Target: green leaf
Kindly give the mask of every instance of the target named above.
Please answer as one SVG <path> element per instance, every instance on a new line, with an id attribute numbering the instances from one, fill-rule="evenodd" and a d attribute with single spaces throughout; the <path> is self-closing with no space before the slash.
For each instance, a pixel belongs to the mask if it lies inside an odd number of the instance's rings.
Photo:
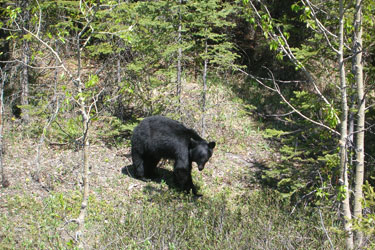
<path id="1" fill-rule="evenodd" d="M 88 88 L 90 88 L 96 85 L 99 81 L 99 79 L 97 75 L 90 75 L 89 80 L 85 83 L 85 87 Z"/>

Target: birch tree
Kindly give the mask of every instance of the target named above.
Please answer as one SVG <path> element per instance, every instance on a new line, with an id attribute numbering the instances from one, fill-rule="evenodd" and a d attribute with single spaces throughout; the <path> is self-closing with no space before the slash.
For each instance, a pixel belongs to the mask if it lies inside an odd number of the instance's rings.
<path id="1" fill-rule="evenodd" d="M 4 170 L 3 159 L 4 144 L 3 133 L 4 121 L 3 117 L 4 103 L 4 87 L 7 75 L 6 74 L 0 66 L 0 169 L 1 185 L 4 189 L 10 185 L 9 181 L 6 177 Z"/>
<path id="2" fill-rule="evenodd" d="M 363 78 L 362 39 L 362 6 L 364 2 L 359 0 L 355 1 L 354 22 L 354 30 L 352 35 L 350 28 L 346 26 L 352 19 L 348 10 L 353 9 L 351 4 L 342 0 L 338 1 L 339 7 L 337 31 L 336 34 L 330 29 L 325 26 L 325 19 L 322 19 L 321 13 L 326 13 L 319 8 L 327 4 L 336 4 L 333 2 L 321 3 L 321 5 L 315 4 L 308 0 L 301 0 L 301 8 L 297 10 L 304 12 L 306 22 L 313 32 L 319 33 L 325 41 L 328 48 L 337 55 L 337 67 L 340 96 L 339 100 L 341 117 L 336 116 L 339 123 L 338 132 L 334 127 L 328 126 L 320 121 L 316 121 L 306 116 L 300 111 L 298 107 L 293 107 L 283 95 L 277 86 L 270 89 L 279 93 L 285 103 L 289 105 L 295 112 L 305 119 L 339 136 L 339 162 L 340 176 L 338 197 L 341 201 L 342 206 L 342 218 L 344 226 L 346 245 L 349 250 L 362 245 L 362 233 L 353 229 L 352 220 L 353 218 L 360 222 L 362 214 L 362 191 L 364 168 L 364 143 L 365 121 L 365 94 Z M 331 100 L 322 94 L 318 87 L 312 74 L 304 65 L 295 54 L 297 50 L 292 48 L 289 44 L 287 39 L 288 35 L 281 27 L 279 23 L 273 19 L 267 6 L 264 2 L 244 1 L 251 6 L 257 21 L 258 26 L 262 28 L 265 36 L 271 43 L 271 48 L 275 48 L 280 54 L 280 58 L 287 58 L 300 70 L 305 73 L 306 77 L 313 86 L 315 91 L 326 104 L 335 110 Z M 348 117 L 349 108 L 348 95 L 349 90 L 357 97 L 355 101 L 357 106 L 356 125 L 356 129 L 348 131 L 349 122 Z M 348 151 L 348 145 L 353 145 L 351 139 L 354 132 L 356 140 L 355 147 L 356 162 L 355 175 L 349 174 Z M 347 68 L 345 65 L 351 57 L 353 59 L 354 89 L 347 84 Z M 353 35 L 352 55 L 347 58 L 344 56 L 350 53 L 350 49 L 346 39 Z M 354 181 L 354 207 L 352 215 L 352 195 L 351 188 Z M 298 2 L 291 7 L 295 8 Z M 355 233 L 355 238 L 353 238 L 353 230 Z M 262 82 L 264 86 L 268 87 Z"/>
<path id="3" fill-rule="evenodd" d="M 182 8 L 183 0 L 179 0 L 178 13 L 178 38 L 177 65 L 177 84 L 176 93 L 178 100 L 178 112 L 180 116 L 181 114 L 181 105 L 182 81 L 181 76 L 182 78 L 182 24 L 183 26 L 182 19 Z"/>
<path id="4" fill-rule="evenodd" d="M 363 193 L 362 188 L 364 180 L 364 172 L 365 168 L 364 163 L 364 150 L 365 128 L 365 89 L 363 77 L 363 66 L 362 55 L 363 51 L 362 40 L 362 9 L 363 1 L 359 0 L 356 0 L 355 6 L 353 46 L 353 54 L 354 58 L 353 63 L 353 68 L 355 79 L 355 84 L 357 88 L 357 115 L 356 138 L 355 150 L 356 156 L 355 186 L 354 191 L 354 206 L 353 215 L 360 223 L 362 215 L 362 207 Z M 355 243 L 356 247 L 361 247 L 363 236 L 361 232 L 357 231 L 355 233 Z"/>
<path id="5" fill-rule="evenodd" d="M 344 198 L 342 199 L 344 227 L 346 234 L 346 245 L 348 249 L 353 249 L 353 240 L 352 231 L 350 203 L 349 183 L 348 176 L 348 158 L 347 154 L 348 132 L 348 113 L 347 94 L 346 75 L 345 71 L 344 54 L 344 21 L 345 23 L 344 15 L 345 13 L 343 0 L 340 0 L 339 5 L 339 38 L 338 59 L 340 82 L 341 104 L 341 114 L 342 112 L 340 127 L 340 139 L 339 143 L 340 147 L 340 172 L 342 192 L 344 193 Z"/>
<path id="6" fill-rule="evenodd" d="M 29 76 L 30 78 L 29 68 L 31 56 L 30 45 L 27 37 L 27 33 L 25 30 L 30 30 L 30 5 L 28 0 L 19 0 L 19 6 L 21 10 L 21 14 L 20 16 L 21 20 L 22 34 L 23 35 L 21 48 L 22 54 L 22 63 L 21 68 L 22 73 L 20 75 L 21 95 L 22 119 L 25 123 L 29 122 L 29 114 L 28 110 L 29 100 Z"/>
<path id="7" fill-rule="evenodd" d="M 89 190 L 89 163 L 88 159 L 89 151 L 89 129 L 91 120 L 93 116 L 98 111 L 93 112 L 96 106 L 101 91 L 92 90 L 98 84 L 99 80 L 95 73 L 88 78 L 83 76 L 82 53 L 92 37 L 91 34 L 95 31 L 93 23 L 95 19 L 99 5 L 81 0 L 77 2 L 62 3 L 59 8 L 69 7 L 69 10 L 77 10 L 81 17 L 80 24 L 83 24 L 79 30 L 77 27 L 68 26 L 72 32 L 76 34 L 72 41 L 75 46 L 72 50 L 75 54 L 76 65 L 68 67 L 64 59 L 52 45 L 53 43 L 45 38 L 38 32 L 34 32 L 23 26 L 21 31 L 30 36 L 46 50 L 50 52 L 56 61 L 56 67 L 63 69 L 62 80 L 67 74 L 67 80 L 72 82 L 76 88 L 71 90 L 73 99 L 78 105 L 80 113 L 80 117 L 82 122 L 82 136 L 76 140 L 80 145 L 82 156 L 82 198 L 79 216 L 71 221 L 77 223 L 77 229 L 75 235 L 75 239 L 79 248 L 84 248 L 84 229 L 86 213 L 88 204 Z M 69 25 L 74 25 L 74 22 L 68 21 Z M 60 37 L 60 40 L 65 41 L 65 37 Z M 68 15 L 71 19 L 75 15 Z"/>

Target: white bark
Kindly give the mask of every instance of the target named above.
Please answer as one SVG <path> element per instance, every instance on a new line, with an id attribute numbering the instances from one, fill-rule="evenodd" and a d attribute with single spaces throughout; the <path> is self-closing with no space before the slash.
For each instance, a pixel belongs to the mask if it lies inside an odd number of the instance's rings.
<path id="1" fill-rule="evenodd" d="M 363 198 L 362 189 L 364 178 L 364 160 L 365 116 L 365 101 L 364 88 L 363 73 L 362 50 L 362 0 L 356 0 L 355 16 L 354 29 L 355 27 L 353 43 L 354 63 L 353 67 L 355 78 L 355 82 L 357 86 L 357 94 L 358 98 L 357 102 L 358 106 L 357 122 L 356 131 L 356 169 L 355 181 L 354 198 L 354 210 L 353 212 L 354 218 L 360 221 L 362 214 L 362 200 Z M 355 241 L 356 247 L 360 247 L 362 243 L 362 239 L 363 237 L 362 233 L 357 231 L 355 234 Z"/>
<path id="2" fill-rule="evenodd" d="M 21 95 L 22 115 L 22 120 L 27 123 L 30 121 L 29 112 L 27 107 L 29 104 L 29 74 L 30 76 L 29 67 L 31 55 L 29 41 L 25 40 L 22 41 L 22 50 L 23 54 L 22 63 L 22 72 L 20 75 L 21 88 L 22 90 Z M 28 1 L 22 0 L 20 4 L 21 9 L 23 10 L 23 14 L 22 27 L 26 28 L 27 29 L 29 25 L 30 19 L 30 12 L 28 9 Z M 23 29 L 23 35 L 26 35 L 26 33 Z"/>
<path id="3" fill-rule="evenodd" d="M 78 225 L 76 233 L 76 239 L 78 242 L 78 247 L 83 250 L 84 246 L 83 235 L 85 218 L 87 213 L 88 200 L 89 194 L 89 175 L 88 152 L 88 148 L 89 144 L 88 137 L 90 117 L 90 110 L 86 111 L 86 104 L 85 99 L 83 96 L 84 88 L 84 84 L 81 80 L 81 52 L 80 41 L 81 35 L 84 30 L 82 30 L 80 34 L 77 35 L 77 60 L 78 64 L 77 69 L 77 79 L 79 99 L 78 102 L 82 118 L 83 125 L 82 148 L 82 174 L 83 186 L 82 199 L 80 211 L 79 215 L 76 221 Z"/>
<path id="4" fill-rule="evenodd" d="M 0 183 L 4 188 L 8 186 L 9 186 L 9 182 L 6 178 L 4 171 L 3 160 L 3 103 L 4 105 L 3 99 L 4 85 L 6 77 L 6 73 L 0 68 L 1 77 L 0 86 L 0 167 L 1 183 Z"/>
<path id="5" fill-rule="evenodd" d="M 202 102 L 202 112 L 201 127 L 202 131 L 201 132 L 202 137 L 204 138 L 205 136 L 206 128 L 205 130 L 206 124 L 205 120 L 206 106 L 206 101 L 207 83 L 207 72 L 208 60 L 206 57 L 204 60 L 203 80 Z M 207 37 L 205 40 L 205 56 L 207 56 L 208 50 Z"/>
<path id="6" fill-rule="evenodd" d="M 340 21 L 339 36 L 339 48 L 338 52 L 339 58 L 340 83 L 341 101 L 341 106 L 342 116 L 340 126 L 340 160 L 341 184 L 344 189 L 344 198 L 342 202 L 344 219 L 343 217 L 344 227 L 346 235 L 346 245 L 348 249 L 353 249 L 353 240 L 351 219 L 350 200 L 349 186 L 347 162 L 347 153 L 348 131 L 348 114 L 347 93 L 346 76 L 345 72 L 344 57 L 344 11 L 343 0 L 340 0 L 340 16 L 339 23 Z"/>
<path id="7" fill-rule="evenodd" d="M 182 0 L 180 0 L 179 5 L 179 14 L 178 12 L 179 18 L 178 37 L 178 42 L 179 46 L 178 51 L 177 72 L 177 89 L 178 107 L 178 113 L 181 114 L 181 101 L 182 83 L 181 81 L 182 69 L 181 63 L 182 59 L 182 47 L 181 49 L 182 43 L 182 27 L 181 10 Z"/>

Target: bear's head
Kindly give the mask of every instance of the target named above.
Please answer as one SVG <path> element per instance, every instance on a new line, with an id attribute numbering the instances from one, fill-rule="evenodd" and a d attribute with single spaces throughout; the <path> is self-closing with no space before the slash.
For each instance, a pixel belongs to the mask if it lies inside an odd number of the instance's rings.
<path id="1" fill-rule="evenodd" d="M 191 139 L 189 147 L 189 153 L 190 161 L 195 162 L 197 163 L 199 171 L 203 170 L 205 165 L 212 155 L 213 154 L 213 150 L 217 144 L 213 141 L 208 143 L 206 140 L 199 141 L 192 139 Z"/>

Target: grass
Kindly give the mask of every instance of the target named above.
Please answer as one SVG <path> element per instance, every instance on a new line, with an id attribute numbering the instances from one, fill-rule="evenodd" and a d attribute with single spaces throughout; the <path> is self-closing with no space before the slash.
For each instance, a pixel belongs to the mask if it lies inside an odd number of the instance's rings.
<path id="1" fill-rule="evenodd" d="M 91 190 L 87 216 L 85 222 L 84 243 L 87 249 L 293 249 L 330 249 L 330 245 L 316 208 L 298 207 L 291 216 L 292 208 L 271 191 L 261 188 L 257 180 L 258 165 L 272 160 L 277 151 L 260 134 L 261 124 L 253 121 L 249 115 L 250 106 L 241 102 L 228 87 L 218 84 L 209 91 L 209 107 L 206 115 L 207 129 L 207 138 L 218 142 L 214 154 L 204 171 L 199 172 L 193 167 L 193 180 L 204 196 L 197 199 L 173 189 L 170 179 L 172 167 L 170 163 L 164 163 L 161 181 L 147 183 L 135 179 L 128 173 L 123 175 L 120 169 L 131 164 L 128 140 L 112 140 L 117 134 L 112 124 L 99 119 L 92 124 L 92 143 L 89 149 L 90 181 Z M 40 153 L 40 183 L 33 182 L 32 176 L 35 166 L 37 138 L 26 135 L 27 128 L 16 125 L 12 126 L 12 121 L 8 121 L 5 140 L 8 144 L 4 159 L 5 173 L 11 183 L 10 188 L 0 189 L 0 249 L 76 249 L 75 236 L 76 224 L 69 222 L 77 217 L 81 200 L 81 152 L 75 148 L 44 145 Z M 200 94 L 199 86 L 192 84 L 186 94 L 195 96 L 184 96 L 186 115 L 183 119 L 184 123 L 199 130 L 199 118 L 201 114 L 193 111 L 199 110 L 197 98 Z M 323 212 L 325 224 L 335 249 L 344 249 L 342 236 L 334 230 L 338 227 L 336 217 Z M 107 143 L 100 139 L 104 131 L 114 132 L 114 137 L 106 136 Z M 114 127 L 122 127 L 117 122 Z"/>
<path id="2" fill-rule="evenodd" d="M 88 249 L 329 249 L 329 243 L 316 215 L 312 215 L 306 211 L 300 210 L 296 213 L 289 215 L 290 208 L 270 192 L 264 191 L 249 192 L 232 200 L 228 189 L 211 197 L 197 198 L 166 189 L 156 189 L 151 186 L 146 186 L 143 190 L 136 191 L 129 200 L 120 194 L 110 200 L 99 200 L 94 194 L 90 198 L 90 203 L 86 225 L 86 240 Z M 75 224 L 66 222 L 77 215 L 80 197 L 79 192 L 70 191 L 66 193 L 51 193 L 42 200 L 27 193 L 20 196 L 7 197 L 7 213 L 2 213 L 0 217 L 1 228 L 0 233 L 0 249 L 74 249 L 73 235 Z M 339 238 L 331 235 L 336 247 L 340 249 Z"/>

